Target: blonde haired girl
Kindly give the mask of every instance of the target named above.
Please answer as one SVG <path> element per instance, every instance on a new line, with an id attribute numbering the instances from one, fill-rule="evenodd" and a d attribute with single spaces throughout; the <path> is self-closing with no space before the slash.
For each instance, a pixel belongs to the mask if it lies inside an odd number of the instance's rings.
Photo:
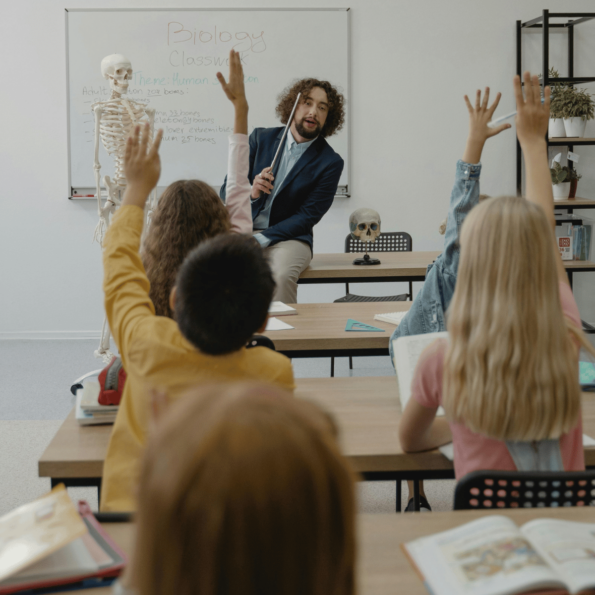
<path id="1" fill-rule="evenodd" d="M 524 470 L 534 469 L 567 470 L 584 469 L 578 360 L 579 345 L 595 353 L 582 333 L 580 317 L 555 241 L 552 189 L 550 180 L 545 137 L 548 124 L 550 90 L 546 87 L 545 104 L 541 104 L 538 78 L 524 73 L 526 100 L 522 94 L 520 78 L 515 76 L 514 84 L 517 103 L 517 133 L 525 158 L 527 177 L 527 198 L 505 197 L 485 201 L 473 209 L 464 223 L 461 235 L 461 254 L 456 287 L 448 312 L 449 340 L 438 340 L 428 347 L 420 357 L 412 385 L 412 397 L 404 412 L 399 432 L 402 446 L 406 451 L 421 451 L 453 440 L 456 478 L 479 469 Z M 440 404 L 445 408 L 447 419 L 434 417 Z"/>

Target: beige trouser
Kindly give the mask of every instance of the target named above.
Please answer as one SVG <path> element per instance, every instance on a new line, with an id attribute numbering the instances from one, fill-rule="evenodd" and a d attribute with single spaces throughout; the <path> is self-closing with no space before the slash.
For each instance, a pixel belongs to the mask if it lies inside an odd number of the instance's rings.
<path id="1" fill-rule="evenodd" d="M 297 303 L 297 282 L 300 275 L 309 265 L 312 258 L 311 249 L 307 243 L 297 240 L 287 240 L 265 248 L 265 253 L 269 259 L 273 274 L 276 284 L 276 288 L 273 300 L 277 301 L 281 301 L 287 304 L 293 303 Z"/>

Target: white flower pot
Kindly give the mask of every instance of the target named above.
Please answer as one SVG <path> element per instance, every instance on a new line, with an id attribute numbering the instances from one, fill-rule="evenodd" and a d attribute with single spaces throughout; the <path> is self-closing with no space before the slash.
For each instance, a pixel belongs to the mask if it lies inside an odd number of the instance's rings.
<path id="1" fill-rule="evenodd" d="M 579 117 L 572 118 L 564 118 L 564 124 L 566 132 L 566 136 L 571 137 L 583 138 L 584 137 L 587 121 Z"/>
<path id="2" fill-rule="evenodd" d="M 555 137 L 566 137 L 566 131 L 563 119 L 559 118 L 558 119 L 550 118 L 549 121 L 548 135 L 550 138 Z"/>
<path id="3" fill-rule="evenodd" d="M 568 199 L 570 191 L 570 182 L 563 182 L 553 185 L 553 192 L 554 200 L 564 200 Z"/>

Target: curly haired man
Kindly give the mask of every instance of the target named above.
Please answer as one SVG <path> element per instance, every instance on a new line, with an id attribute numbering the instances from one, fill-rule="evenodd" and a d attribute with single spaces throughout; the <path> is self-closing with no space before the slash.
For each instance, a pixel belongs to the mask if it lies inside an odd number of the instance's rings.
<path id="1" fill-rule="evenodd" d="M 333 201 L 344 165 L 343 159 L 332 149 L 325 139 L 340 130 L 344 123 L 344 97 L 328 82 L 310 78 L 295 82 L 281 93 L 276 112 L 283 124 L 287 123 L 298 94 L 302 94 L 283 147 L 273 172 L 269 167 L 280 143 L 284 127 L 256 128 L 250 136 L 250 161 L 249 178 L 252 185 L 252 212 L 254 236 L 268 254 L 277 286 L 274 299 L 288 303 L 297 303 L 297 282 L 301 272 L 307 268 L 312 258 L 313 228 L 329 209 Z M 221 190 L 221 197 L 225 200 L 225 182 Z"/>

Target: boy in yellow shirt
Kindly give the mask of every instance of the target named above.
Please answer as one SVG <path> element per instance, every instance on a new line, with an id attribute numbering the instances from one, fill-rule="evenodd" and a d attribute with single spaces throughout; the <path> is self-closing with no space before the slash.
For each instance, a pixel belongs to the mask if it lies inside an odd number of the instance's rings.
<path id="1" fill-rule="evenodd" d="M 152 146 L 148 147 L 149 130 L 147 124 L 140 135 L 139 126 L 128 142 L 125 158 L 127 185 L 121 207 L 114 217 L 104 241 L 104 287 L 107 318 L 128 376 L 105 460 L 101 510 L 106 511 L 133 511 L 136 507 L 135 496 L 138 474 L 137 466 L 144 446 L 151 417 L 151 390 L 165 391 L 170 399 L 176 399 L 197 383 L 224 380 L 259 379 L 292 390 L 294 386 L 293 372 L 289 358 L 263 347 L 258 347 L 247 350 L 244 346 L 253 334 L 264 330 L 274 289 L 272 273 L 259 245 L 249 236 L 226 234 L 205 242 L 188 255 L 179 272 L 171 300 L 176 320 L 156 315 L 149 294 L 149 284 L 139 254 L 145 204 L 150 191 L 156 186 L 160 173 L 159 145 L 163 134 L 160 129 Z"/>

